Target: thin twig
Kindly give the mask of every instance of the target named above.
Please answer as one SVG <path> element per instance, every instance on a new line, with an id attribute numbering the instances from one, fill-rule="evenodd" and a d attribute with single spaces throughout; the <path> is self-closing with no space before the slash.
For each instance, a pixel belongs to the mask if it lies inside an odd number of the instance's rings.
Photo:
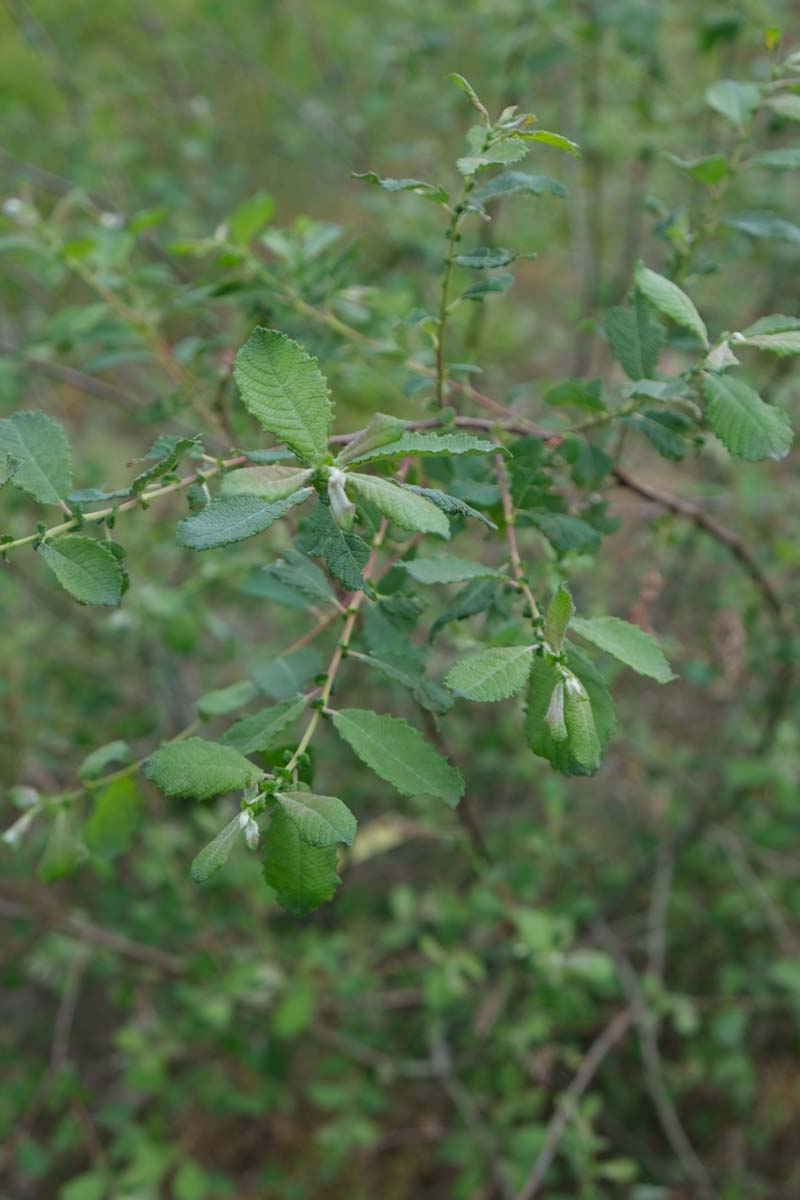
<path id="1" fill-rule="evenodd" d="M 656 1023 L 636 973 L 621 945 L 608 924 L 601 918 L 597 924 L 598 937 L 615 960 L 619 979 L 628 1000 L 637 1033 L 644 1071 L 644 1080 L 664 1134 L 684 1173 L 697 1190 L 697 1196 L 706 1200 L 715 1200 L 717 1193 L 702 1161 L 697 1154 L 685 1130 L 666 1083 L 657 1036 Z"/>
<path id="2" fill-rule="evenodd" d="M 557 1106 L 547 1127 L 543 1144 L 527 1178 L 514 1200 L 533 1200 L 537 1196 L 556 1155 L 567 1125 L 602 1064 L 611 1051 L 625 1036 L 633 1024 L 633 1015 L 630 1008 L 625 1008 L 614 1017 L 591 1045 L 569 1085 L 561 1095 Z"/>
<path id="3" fill-rule="evenodd" d="M 698 505 L 693 502 L 674 495 L 635 478 L 625 469 L 617 466 L 612 474 L 620 485 L 658 504 L 677 515 L 687 518 L 730 551 L 747 572 L 761 593 L 767 605 L 776 616 L 783 617 L 784 609 L 780 594 L 775 586 L 762 569 L 752 552 L 739 535 L 721 524 L 709 515 Z"/>

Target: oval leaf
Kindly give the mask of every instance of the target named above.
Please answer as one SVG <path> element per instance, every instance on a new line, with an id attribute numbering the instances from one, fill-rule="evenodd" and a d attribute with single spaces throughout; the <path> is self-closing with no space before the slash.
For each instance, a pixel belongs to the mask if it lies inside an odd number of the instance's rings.
<path id="1" fill-rule="evenodd" d="M 591 619 L 573 617 L 569 628 L 585 639 L 614 657 L 640 674 L 648 676 L 660 683 L 665 683 L 675 678 L 663 653 L 654 638 L 640 627 L 613 616 L 605 616 Z"/>
<path id="2" fill-rule="evenodd" d="M 68 535 L 40 544 L 38 550 L 64 588 L 82 605 L 117 606 L 121 600 L 125 583 L 124 572 L 117 558 L 102 543 L 91 538 L 77 535 Z"/>
<path id="3" fill-rule="evenodd" d="M 206 800 L 228 792 L 243 789 L 263 776 L 263 772 L 232 747 L 208 741 L 197 736 L 164 745 L 143 763 L 143 772 L 165 796 Z"/>
<path id="4" fill-rule="evenodd" d="M 465 699 L 482 702 L 495 702 L 511 697 L 521 690 L 527 680 L 533 656 L 533 648 L 529 646 L 489 648 L 456 664 L 447 675 L 445 682 L 449 688 Z"/>
<path id="5" fill-rule="evenodd" d="M 277 803 L 297 828 L 303 840 L 314 846 L 330 846 L 340 842 L 352 846 L 357 826 L 356 819 L 343 802 L 337 798 L 302 792 L 284 792 L 276 797 Z"/>
<path id="6" fill-rule="evenodd" d="M 676 284 L 646 267 L 640 261 L 635 272 L 635 282 L 637 287 L 656 309 L 684 328 L 695 334 L 707 348 L 709 344 L 706 326 L 692 301 Z"/>
<path id="7" fill-rule="evenodd" d="M 464 790 L 464 782 L 458 771 L 425 740 L 418 730 L 401 719 L 360 709 L 343 709 L 333 713 L 333 723 L 338 733 L 351 747 L 361 760 L 381 778 L 390 783 L 403 795 L 431 795 L 441 798 L 452 807 L 456 806 Z"/>
<path id="8" fill-rule="evenodd" d="M 262 425 L 306 461 L 316 464 L 321 461 L 326 452 L 333 411 L 327 383 L 314 359 L 296 342 L 278 331 L 257 327 L 246 344 L 237 354 L 234 367 L 234 375 L 246 408 Z"/>

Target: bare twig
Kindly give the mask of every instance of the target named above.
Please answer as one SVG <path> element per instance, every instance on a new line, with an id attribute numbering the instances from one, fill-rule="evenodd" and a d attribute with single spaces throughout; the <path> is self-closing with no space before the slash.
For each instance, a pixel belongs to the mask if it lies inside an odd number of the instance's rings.
<path id="1" fill-rule="evenodd" d="M 667 492 L 635 478 L 621 467 L 615 467 L 613 474 L 620 485 L 660 505 L 675 514 L 687 518 L 730 551 L 747 572 L 761 593 L 767 605 L 776 616 L 783 618 L 784 608 L 779 592 L 773 583 L 766 575 L 750 549 L 738 534 L 724 526 L 706 513 L 700 506 L 690 501 Z"/>
<path id="2" fill-rule="evenodd" d="M 26 896 L 30 904 L 21 903 L 4 883 L 0 888 L 0 896 L 4 893 L 7 898 L 0 899 L 0 915 L 12 919 L 23 919 L 35 921 L 60 931 L 82 942 L 99 946 L 121 956 L 155 968 L 164 973 L 176 976 L 183 975 L 187 967 L 181 958 L 159 948 L 136 942 L 122 935 L 83 919 L 63 912 L 39 896 Z"/>
<path id="3" fill-rule="evenodd" d="M 527 1178 L 514 1200 L 533 1200 L 538 1195 L 556 1155 L 566 1127 L 576 1108 L 608 1054 L 625 1037 L 633 1022 L 633 1015 L 630 1007 L 618 1012 L 591 1045 L 569 1085 L 561 1095 L 555 1111 L 547 1127 L 543 1144 Z"/>
<path id="4" fill-rule="evenodd" d="M 627 996 L 637 1033 L 643 1066 L 645 1083 L 666 1139 L 688 1179 L 692 1181 L 699 1199 L 712 1200 L 718 1196 L 705 1167 L 697 1154 L 685 1130 L 665 1080 L 654 1017 L 640 984 L 637 974 L 609 925 L 601 919 L 597 925 L 599 938 L 614 958 L 620 982 Z"/>

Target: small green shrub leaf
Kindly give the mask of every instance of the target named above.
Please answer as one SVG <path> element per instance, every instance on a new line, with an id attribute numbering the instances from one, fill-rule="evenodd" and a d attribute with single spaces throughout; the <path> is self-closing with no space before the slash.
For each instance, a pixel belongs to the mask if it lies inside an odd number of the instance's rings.
<path id="1" fill-rule="evenodd" d="M 445 680 L 448 687 L 457 694 L 466 699 L 479 702 L 494 702 L 506 699 L 518 693 L 525 684 L 529 673 L 534 651 L 532 646 L 512 646 L 508 647 L 493 647 L 471 656 L 456 664 L 449 672 Z"/>
<path id="2" fill-rule="evenodd" d="M 293 653 L 278 657 L 273 660 L 254 666 L 250 672 L 258 689 L 273 699 L 282 700 L 294 697 L 309 680 L 322 669 L 323 660 L 319 651 L 313 647 L 302 647 Z"/>
<path id="3" fill-rule="evenodd" d="M 289 699 L 242 718 L 224 732 L 220 740 L 223 745 L 231 746 L 245 756 L 266 751 L 274 744 L 281 733 L 300 717 L 306 706 L 305 696 L 295 699 Z"/>
<path id="4" fill-rule="evenodd" d="M 560 651 L 564 635 L 575 613 L 575 607 L 569 589 L 562 582 L 550 601 L 545 615 L 545 634 L 548 644 L 556 653 Z"/>
<path id="5" fill-rule="evenodd" d="M 233 791 L 242 790 L 262 777 L 263 772 L 236 750 L 231 747 L 197 737 L 192 737 L 164 745 L 146 760 L 142 768 L 145 775 L 167 797 L 191 798 L 202 801 Z"/>
<path id="6" fill-rule="evenodd" d="M 762 92 L 755 84 L 730 80 L 720 80 L 707 89 L 705 98 L 708 105 L 736 125 L 741 126 L 748 120 L 760 102 Z"/>
<path id="7" fill-rule="evenodd" d="M 611 350 L 629 378 L 635 381 L 652 377 L 655 372 L 663 339 L 663 328 L 655 317 L 652 307 L 640 292 L 636 292 L 633 308 L 614 307 L 607 314 L 605 328 Z"/>
<path id="8" fill-rule="evenodd" d="M 426 488 L 409 484 L 402 484 L 404 488 L 429 500 L 449 516 L 458 517 L 470 517 L 479 521 L 492 530 L 496 530 L 498 526 L 483 513 L 472 507 L 462 499 L 443 492 L 437 489 Z"/>
<path id="9" fill-rule="evenodd" d="M 215 875 L 226 863 L 237 841 L 242 828 L 240 821 L 240 816 L 238 812 L 223 828 L 220 832 L 193 860 L 190 871 L 192 880 L 197 884 L 204 883 Z"/>
<path id="10" fill-rule="evenodd" d="M 656 309 L 682 327 L 687 329 L 698 337 L 706 348 L 709 344 L 706 326 L 691 299 L 678 286 L 668 279 L 647 268 L 643 263 L 639 261 L 635 273 L 635 282 L 637 287 Z"/>
<path id="11" fill-rule="evenodd" d="M 378 445 L 361 451 L 359 454 L 350 456 L 347 461 L 352 465 L 383 459 L 409 456 L 432 457 L 498 452 L 498 446 L 493 442 L 462 433 L 448 433 L 442 434 L 418 432 L 412 430 L 404 433 L 387 443 L 382 442 Z"/>
<path id="12" fill-rule="evenodd" d="M 451 556 L 442 556 L 433 558 L 419 558 L 398 563 L 397 567 L 404 570 L 419 583 L 430 585 L 459 583 L 478 578 L 508 578 L 501 572 L 480 563 Z"/>
<path id="13" fill-rule="evenodd" d="M 67 535 L 40 544 L 38 550 L 61 584 L 80 604 L 94 606 L 117 606 L 121 601 L 125 585 L 125 576 L 122 566 L 113 553 L 97 540 L 79 535 Z"/>
<path id="14" fill-rule="evenodd" d="M 43 504 L 57 504 L 70 493 L 72 482 L 72 456 L 68 440 L 61 426 L 46 413 L 36 411 L 17 413 L 0 421 L 0 451 L 5 451 L 17 464 L 9 477 L 13 484 Z"/>
<path id="15" fill-rule="evenodd" d="M 348 476 L 348 481 L 361 497 L 373 504 L 389 520 L 401 528 L 418 532 L 435 534 L 446 539 L 450 538 L 450 527 L 447 518 L 440 509 L 427 499 L 404 489 L 392 481 L 375 476 L 351 472 Z"/>
<path id="16" fill-rule="evenodd" d="M 272 502 L 250 495 L 223 496 L 215 500 L 195 514 L 178 523 L 176 540 L 179 546 L 199 551 L 216 548 L 244 540 L 264 531 L 296 505 L 304 502 L 312 493 L 312 489 L 306 488 L 295 492 L 284 499 Z"/>
<path id="17" fill-rule="evenodd" d="M 269 502 L 282 500 L 306 486 L 312 474 L 312 470 L 278 464 L 241 468 L 226 474 L 223 478 L 220 491 L 223 496 L 245 495 L 256 496 Z"/>
<path id="18" fill-rule="evenodd" d="M 357 826 L 356 819 L 344 803 L 337 798 L 304 792 L 281 792 L 275 799 L 289 819 L 293 822 L 304 841 L 311 845 L 321 847 L 343 843 L 350 846 L 354 840 Z"/>
<path id="19" fill-rule="evenodd" d="M 278 903 L 295 916 L 302 916 L 332 899 L 340 881 L 337 871 L 337 853 L 334 845 L 314 846 L 303 838 L 297 823 L 279 806 L 273 813 L 267 833 L 264 862 L 264 876 L 266 883 L 276 891 Z"/>
<path id="20" fill-rule="evenodd" d="M 590 619 L 574 617 L 570 624 L 571 630 L 640 674 L 648 676 L 663 684 L 676 678 L 658 644 L 652 636 L 638 626 L 613 616 L 604 616 Z"/>
<path id="21" fill-rule="evenodd" d="M 142 798 L 134 780 L 126 776 L 110 782 L 96 797 L 93 810 L 84 829 L 86 843 L 90 850 L 104 858 L 112 858 L 127 851 L 133 836 L 140 823 L 142 811 Z"/>
<path id="22" fill-rule="evenodd" d="M 454 808 L 464 791 L 464 783 L 458 771 L 426 741 L 419 731 L 402 719 L 358 709 L 343 709 L 333 713 L 333 723 L 338 733 L 351 747 L 360 759 L 381 778 L 390 783 L 403 795 L 430 795 L 440 798 Z"/>
<path id="23" fill-rule="evenodd" d="M 440 204 L 446 204 L 449 198 L 446 190 L 441 186 L 410 178 L 402 178 L 380 177 L 374 172 L 357 173 L 353 172 L 351 177 L 358 180 L 375 185 L 390 192 L 411 192 Z"/>
<path id="24" fill-rule="evenodd" d="M 237 354 L 234 367 L 234 375 L 246 408 L 260 422 L 262 426 L 311 465 L 320 462 L 326 453 L 333 410 L 327 383 L 320 371 L 316 361 L 296 342 L 278 331 L 257 327 L 246 344 Z"/>
<path id="25" fill-rule="evenodd" d="M 241 680 L 226 687 L 209 692 L 196 700 L 196 707 L 199 714 L 204 717 L 209 718 L 216 716 L 225 715 L 238 709 L 249 703 L 256 694 L 256 689 L 250 680 Z"/>
<path id="26" fill-rule="evenodd" d="M 319 501 L 308 521 L 304 523 L 295 540 L 295 544 L 300 551 L 313 557 L 322 558 L 330 574 L 350 592 L 364 589 L 365 583 L 362 572 L 370 556 L 370 547 L 363 539 L 349 531 L 343 531 L 334 520 L 329 505 Z"/>
<path id="27" fill-rule="evenodd" d="M 787 414 L 775 407 L 764 402 L 757 392 L 741 380 L 728 375 L 723 376 L 707 373 L 702 380 L 707 401 L 706 413 L 709 425 L 732 455 L 751 461 L 784 458 L 793 442 L 793 432 Z"/>
<path id="28" fill-rule="evenodd" d="M 37 874 L 42 882 L 48 884 L 73 873 L 86 858 L 86 848 L 77 836 L 74 828 L 72 814 L 66 807 L 60 806 L 56 812 L 37 870 Z"/>

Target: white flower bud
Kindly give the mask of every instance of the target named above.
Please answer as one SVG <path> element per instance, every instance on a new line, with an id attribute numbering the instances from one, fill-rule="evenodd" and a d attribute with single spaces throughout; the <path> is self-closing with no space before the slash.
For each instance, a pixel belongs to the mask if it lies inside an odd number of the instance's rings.
<path id="1" fill-rule="evenodd" d="M 20 816 L 2 835 L 2 841 L 11 847 L 15 847 L 22 839 L 38 814 L 39 808 L 31 808 Z"/>
<path id="2" fill-rule="evenodd" d="M 328 479 L 328 493 L 331 504 L 331 511 L 338 525 L 345 529 L 349 529 L 352 525 L 355 510 L 355 506 L 348 498 L 345 490 L 346 474 L 337 468 L 331 468 Z"/>
<path id="3" fill-rule="evenodd" d="M 244 814 L 249 818 L 244 829 L 246 843 L 249 849 L 257 849 L 259 844 L 260 832 L 259 827 L 255 819 L 248 814 Z"/>

